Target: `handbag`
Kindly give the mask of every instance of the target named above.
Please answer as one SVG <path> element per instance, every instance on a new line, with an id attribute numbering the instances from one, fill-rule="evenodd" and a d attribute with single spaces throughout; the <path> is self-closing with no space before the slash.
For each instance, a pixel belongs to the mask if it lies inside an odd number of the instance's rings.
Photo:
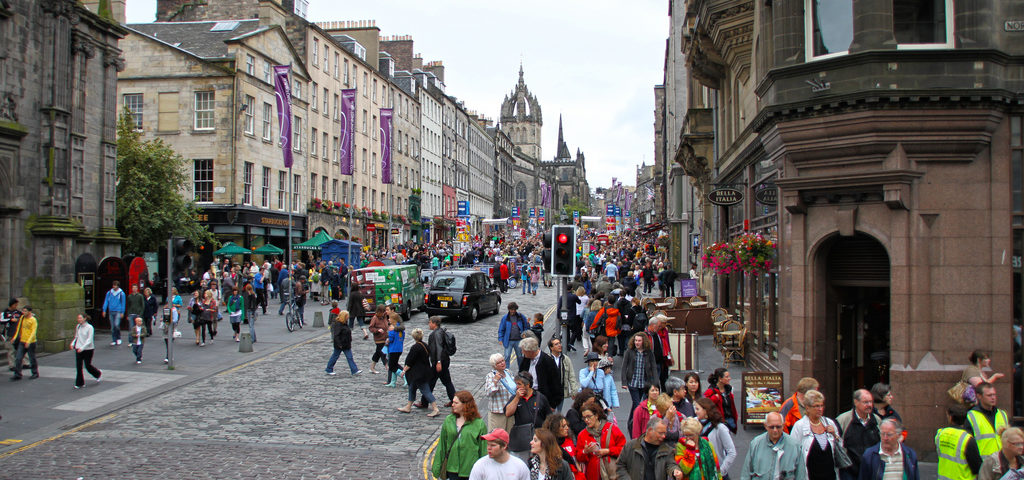
<path id="1" fill-rule="evenodd" d="M 612 461 L 605 461 L 605 458 L 599 458 L 600 472 L 600 476 L 601 480 L 617 480 L 618 476 L 616 463 Z M 611 444 L 611 429 L 609 428 L 605 434 L 605 443 L 609 445 Z"/>
<path id="2" fill-rule="evenodd" d="M 529 423 L 518 425 L 514 425 L 509 433 L 510 437 L 509 446 L 510 451 L 515 452 L 528 451 L 530 448 L 530 443 L 533 437 L 538 407 L 534 405 L 533 410 L 533 417 Z"/>
<path id="3" fill-rule="evenodd" d="M 837 469 L 843 469 L 852 466 L 853 463 L 841 441 L 836 441 L 832 449 L 834 462 Z M 828 419 L 829 424 L 835 425 L 835 422 L 830 419 Z"/>
<path id="4" fill-rule="evenodd" d="M 960 404 L 965 403 L 964 398 L 966 392 L 969 385 L 966 381 L 961 380 L 953 386 L 947 390 L 947 394 L 951 399 Z"/>

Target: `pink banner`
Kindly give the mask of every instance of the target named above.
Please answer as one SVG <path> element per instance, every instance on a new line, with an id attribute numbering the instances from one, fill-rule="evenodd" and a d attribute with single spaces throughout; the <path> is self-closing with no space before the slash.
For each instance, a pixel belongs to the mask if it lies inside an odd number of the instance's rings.
<path id="1" fill-rule="evenodd" d="M 290 102 L 291 98 L 289 74 L 290 74 L 290 65 L 277 65 L 273 67 L 274 73 L 275 95 L 279 122 L 280 136 L 285 168 L 291 168 L 293 163 L 292 146 L 292 124 Z"/>
<path id="2" fill-rule="evenodd" d="M 392 109 L 380 109 L 380 121 L 381 161 L 382 161 L 381 168 L 382 183 L 387 184 L 391 184 L 393 180 L 392 175 L 391 141 L 392 131 L 392 117 L 393 113 Z"/>
<path id="3" fill-rule="evenodd" d="M 341 122 L 340 149 L 340 164 L 341 174 L 346 175 L 351 175 L 354 173 L 353 142 L 355 127 L 355 105 L 356 89 L 342 89 Z"/>

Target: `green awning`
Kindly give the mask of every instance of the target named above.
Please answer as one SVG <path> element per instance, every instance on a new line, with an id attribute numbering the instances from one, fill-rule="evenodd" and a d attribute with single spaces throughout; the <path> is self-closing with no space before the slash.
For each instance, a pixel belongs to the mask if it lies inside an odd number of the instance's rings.
<path id="1" fill-rule="evenodd" d="M 293 250 L 319 250 L 322 244 L 332 240 L 332 237 L 322 230 L 312 238 L 306 241 L 292 246 Z"/>
<path id="2" fill-rule="evenodd" d="M 282 254 L 284 253 L 284 250 L 275 246 L 271 244 L 266 244 L 252 251 L 253 254 L 273 255 Z"/>
<path id="3" fill-rule="evenodd" d="M 224 256 L 241 255 L 250 254 L 251 252 L 247 249 L 236 244 L 232 242 L 227 242 L 220 249 L 213 252 L 213 255 L 218 256 Z"/>

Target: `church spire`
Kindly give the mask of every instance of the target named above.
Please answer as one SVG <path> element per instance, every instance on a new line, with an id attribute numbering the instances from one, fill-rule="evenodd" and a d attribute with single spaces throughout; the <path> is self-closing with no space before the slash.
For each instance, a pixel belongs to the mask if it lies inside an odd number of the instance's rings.
<path id="1" fill-rule="evenodd" d="M 557 153 L 556 160 L 571 160 L 571 155 L 565 142 L 564 139 L 562 123 L 562 117 L 560 113 L 559 122 L 558 136 L 557 147 Z"/>
<path id="2" fill-rule="evenodd" d="M 519 82 L 520 86 L 525 84 L 524 78 L 524 74 L 522 62 L 520 63 L 519 76 Z"/>

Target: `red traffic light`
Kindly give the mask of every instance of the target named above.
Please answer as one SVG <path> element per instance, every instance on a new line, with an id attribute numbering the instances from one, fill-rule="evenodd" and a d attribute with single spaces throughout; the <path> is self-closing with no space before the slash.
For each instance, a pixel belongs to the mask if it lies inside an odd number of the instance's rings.
<path id="1" fill-rule="evenodd" d="M 562 233 L 563 234 L 559 234 L 558 238 L 558 242 L 561 244 L 564 244 L 568 242 L 568 237 L 566 234 Z"/>

